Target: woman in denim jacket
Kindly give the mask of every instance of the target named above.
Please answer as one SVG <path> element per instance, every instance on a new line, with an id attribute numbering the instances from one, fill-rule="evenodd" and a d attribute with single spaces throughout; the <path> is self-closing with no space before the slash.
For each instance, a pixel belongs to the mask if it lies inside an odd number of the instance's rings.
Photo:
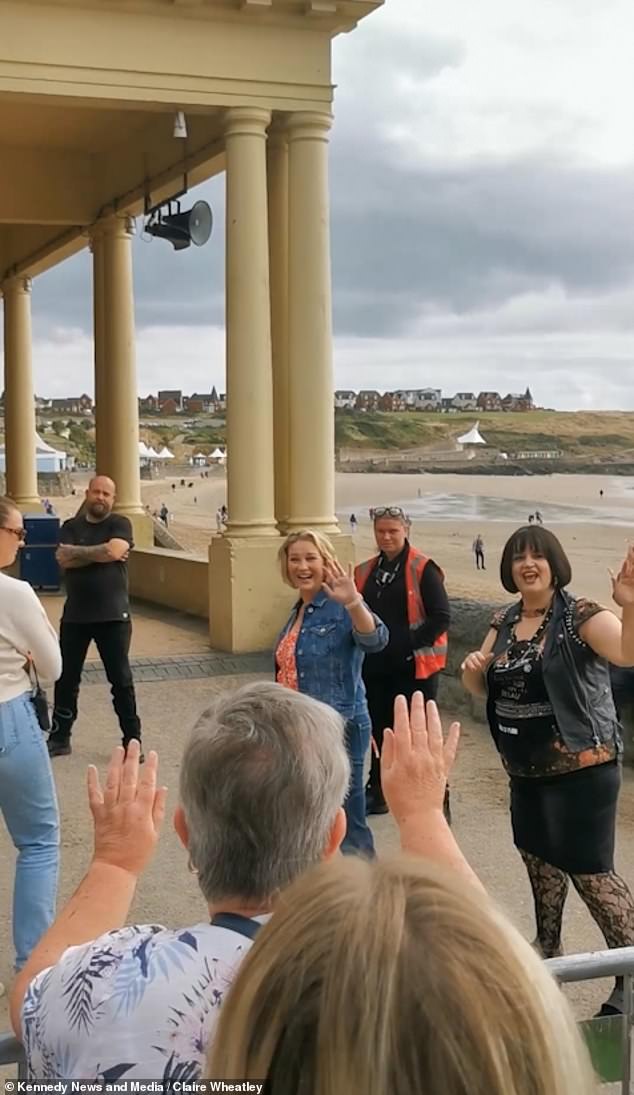
<path id="1" fill-rule="evenodd" d="M 278 554 L 283 580 L 299 592 L 299 598 L 276 644 L 276 680 L 283 685 L 308 694 L 334 708 L 346 721 L 346 742 L 352 770 L 350 787 L 346 802 L 347 834 L 342 846 L 344 852 L 375 856 L 373 837 L 365 819 L 364 763 L 371 736 L 371 728 L 362 676 L 362 667 L 365 653 L 379 651 L 387 645 L 389 635 L 386 627 L 368 608 L 356 588 L 351 566 L 347 574 L 337 561 L 331 543 L 318 532 L 305 530 L 288 535 Z"/>

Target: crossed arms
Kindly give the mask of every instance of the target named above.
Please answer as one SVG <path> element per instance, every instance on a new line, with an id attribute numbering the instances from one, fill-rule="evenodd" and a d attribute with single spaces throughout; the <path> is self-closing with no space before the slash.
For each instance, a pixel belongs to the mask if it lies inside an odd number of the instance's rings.
<path id="1" fill-rule="evenodd" d="M 64 569 L 71 569 L 86 566 L 97 563 L 111 563 L 126 560 L 130 550 L 130 545 L 128 541 L 121 538 L 114 538 L 102 544 L 91 546 L 81 546 L 66 544 L 60 545 L 56 553 L 57 562 Z"/>

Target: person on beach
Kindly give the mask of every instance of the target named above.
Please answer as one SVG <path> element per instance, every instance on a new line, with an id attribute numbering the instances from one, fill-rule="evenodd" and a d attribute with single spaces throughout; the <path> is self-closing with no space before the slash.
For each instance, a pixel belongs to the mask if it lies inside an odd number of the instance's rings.
<path id="1" fill-rule="evenodd" d="M 349 521 L 350 525 L 351 533 L 354 537 L 358 522 L 355 514 L 353 513 L 350 517 Z"/>
<path id="2" fill-rule="evenodd" d="M 376 750 L 372 751 L 370 776 L 367 788 L 367 809 L 372 815 L 388 812 L 381 786 L 380 752 L 383 742 L 383 729 L 390 725 L 396 695 L 404 695 L 410 700 L 415 691 L 421 691 L 427 700 L 436 700 L 441 673 L 447 661 L 447 632 L 450 620 L 450 610 L 442 570 L 430 559 L 411 545 L 408 538 L 409 522 L 403 508 L 396 506 L 374 507 L 374 534 L 379 553 L 356 568 L 355 577 L 357 588 L 372 612 L 383 620 L 389 632 L 389 643 L 366 658 L 362 669 Z"/>
<path id="3" fill-rule="evenodd" d="M 472 548 L 474 555 L 477 569 L 485 570 L 484 543 L 483 537 L 479 533 L 473 543 Z"/>
<path id="4" fill-rule="evenodd" d="M 634 898 L 624 880 L 614 870 L 616 806 L 621 782 L 621 747 L 620 728 L 611 689 L 609 665 L 634 665 L 634 548 L 630 550 L 617 576 L 612 578 L 614 600 L 623 610 L 622 618 L 594 602 L 567 593 L 572 568 L 559 540 L 546 528 L 524 526 L 511 535 L 503 551 L 500 570 L 502 584 L 509 593 L 519 593 L 520 599 L 495 614 L 480 650 L 468 654 L 462 665 L 463 683 L 471 694 L 486 697 L 490 730 L 510 780 L 510 804 L 514 842 L 526 866 L 533 894 L 539 947 L 545 958 L 560 955 L 563 911 L 570 879 L 611 948 L 634 945 Z M 612 1015 L 622 1010 L 622 985 L 618 983 L 599 1014 Z"/>
<path id="5" fill-rule="evenodd" d="M 310 529 L 289 534 L 278 552 L 283 581 L 298 592 L 299 596 L 278 638 L 275 649 L 276 679 L 283 686 L 306 693 L 331 706 L 346 720 L 346 743 L 351 766 L 351 780 L 345 807 L 348 829 L 341 849 L 346 853 L 360 853 L 372 858 L 375 854 L 372 834 L 366 819 L 364 784 L 364 764 L 371 737 L 371 725 L 362 676 L 364 655 L 383 649 L 388 644 L 388 630 L 379 617 L 370 610 L 356 587 L 351 566 L 347 571 L 338 563 L 332 545 L 321 533 Z"/>

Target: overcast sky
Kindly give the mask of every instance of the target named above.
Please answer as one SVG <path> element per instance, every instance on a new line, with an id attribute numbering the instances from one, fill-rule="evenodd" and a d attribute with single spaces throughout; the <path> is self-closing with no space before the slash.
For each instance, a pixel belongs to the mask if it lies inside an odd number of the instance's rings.
<path id="1" fill-rule="evenodd" d="M 336 386 L 380 388 L 442 386 L 445 393 L 468 389 L 520 390 L 529 383 L 539 404 L 561 408 L 634 408 L 631 365 L 634 354 L 634 68 L 634 11 L 630 0 L 518 0 L 387 0 L 384 8 L 335 42 L 336 120 L 331 154 Z M 164 242 L 135 240 L 139 388 L 143 394 L 168 386 L 198 391 L 224 387 L 223 280 L 223 181 L 219 178 L 196 192 L 211 202 L 217 222 L 210 245 L 176 254 Z M 89 255 L 83 254 L 36 280 L 33 296 L 37 393 L 58 396 L 92 390 L 92 364 Z"/>

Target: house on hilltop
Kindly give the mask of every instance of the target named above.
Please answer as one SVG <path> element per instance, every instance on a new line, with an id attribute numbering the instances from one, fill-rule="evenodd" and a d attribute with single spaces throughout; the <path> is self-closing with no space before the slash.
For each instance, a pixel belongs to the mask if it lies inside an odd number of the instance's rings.
<path id="1" fill-rule="evenodd" d="M 160 411 L 163 412 L 164 404 L 174 404 L 177 412 L 181 411 L 183 408 L 183 398 L 181 390 L 160 390 L 158 393 L 158 406 Z M 168 413 L 175 413 L 171 411 Z"/>
<path id="2" fill-rule="evenodd" d="M 477 409 L 484 411 L 503 411 L 503 406 L 502 399 L 499 392 L 491 391 L 481 391 L 477 398 Z"/>
<path id="3" fill-rule="evenodd" d="M 335 409 L 354 409 L 356 404 L 357 394 L 354 390 L 336 390 L 334 394 Z"/>
<path id="4" fill-rule="evenodd" d="M 415 405 L 415 409 L 421 411 L 436 411 L 441 409 L 442 401 L 442 390 L 433 388 L 425 388 L 419 390 L 416 394 Z"/>
<path id="5" fill-rule="evenodd" d="M 510 393 L 502 400 L 503 409 L 506 411 L 520 411 L 524 412 L 533 410 L 535 406 L 531 392 L 528 386 L 524 394 Z"/>
<path id="6" fill-rule="evenodd" d="M 477 409 L 477 398 L 474 392 L 458 392 L 451 401 L 452 405 L 456 410 L 463 411 L 469 411 Z"/>
<path id="7" fill-rule="evenodd" d="M 358 394 L 355 403 L 355 409 L 363 412 L 374 411 L 378 410 L 381 397 L 380 393 L 376 390 L 361 390 Z"/>
<path id="8" fill-rule="evenodd" d="M 52 413 L 59 414 L 80 415 L 78 414 L 90 415 L 93 411 L 93 400 L 85 393 L 78 397 L 72 397 L 60 399 L 52 399 L 50 403 L 50 409 Z"/>

